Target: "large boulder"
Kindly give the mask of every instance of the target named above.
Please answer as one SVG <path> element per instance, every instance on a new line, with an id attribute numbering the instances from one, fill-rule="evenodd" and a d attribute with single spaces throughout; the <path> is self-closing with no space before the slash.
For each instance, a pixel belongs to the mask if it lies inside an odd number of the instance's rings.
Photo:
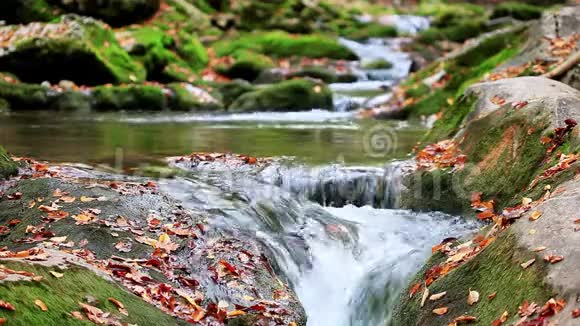
<path id="1" fill-rule="evenodd" d="M 46 80 L 57 84 L 61 80 L 70 80 L 78 84 L 91 85 L 111 83 L 129 83 L 143 81 L 145 77 L 145 71 L 143 67 L 135 62 L 131 58 L 118 44 L 111 29 L 106 25 L 91 18 L 85 18 L 74 16 L 66 16 L 56 23 L 33 23 L 26 25 L 11 25 L 0 28 L 0 71 L 10 72 L 18 76 L 22 81 L 39 83 Z"/>
<path id="2" fill-rule="evenodd" d="M 52 272 L 63 273 L 63 278 L 39 268 L 33 271 L 50 278 L 34 283 L 34 287 L 45 288 L 52 285 L 61 286 L 74 286 L 70 289 L 49 288 L 47 292 L 39 289 L 26 293 L 31 284 L 24 282 L 0 290 L 4 299 L 13 299 L 12 290 L 21 295 L 13 302 L 18 312 L 10 317 L 15 324 L 27 324 L 27 318 L 35 318 L 36 324 L 50 324 L 51 315 L 36 309 L 32 302 L 42 300 L 48 305 L 50 310 L 62 317 L 79 308 L 79 302 L 91 301 L 101 309 L 111 312 L 110 317 L 130 323 L 168 325 L 181 325 L 194 320 L 201 325 L 216 325 L 220 319 L 231 325 L 254 325 L 259 321 L 269 325 L 275 323 L 305 325 L 305 314 L 294 293 L 285 282 L 285 277 L 274 270 L 268 250 L 250 235 L 220 225 L 219 220 L 228 218 L 218 210 L 192 208 L 164 192 L 162 186 L 144 179 L 133 179 L 131 183 L 123 181 L 112 175 L 96 171 L 31 162 L 30 169 L 23 169 L 23 179 L 14 179 L 0 185 L 11 197 L 0 198 L 0 221 L 5 225 L 0 243 L 4 246 L 0 260 L 16 255 L 23 263 L 28 258 L 48 265 L 60 256 L 69 255 L 62 263 L 66 269 L 51 268 Z M 127 305 L 128 316 L 118 314 L 115 306 L 106 302 L 110 296 Z M 69 261 L 77 261 L 99 274 L 81 272 Z M 125 294 L 117 287 L 115 292 L 102 279 L 114 282 L 133 295 Z M 61 297 L 57 306 L 52 299 L 57 292 Z M 28 303 L 34 309 L 25 314 Z M 16 215 L 20 222 L 13 222 Z"/>
<path id="3" fill-rule="evenodd" d="M 579 168 L 580 130 L 575 124 L 580 118 L 580 92 L 562 83 L 541 77 L 521 77 L 473 85 L 466 93 L 465 98 L 440 119 L 432 131 L 459 129 L 452 141 L 429 146 L 417 155 L 417 170 L 403 177 L 404 190 L 401 200 L 403 206 L 416 209 L 438 209 L 470 216 L 478 209 L 478 219 L 494 222 L 469 241 L 465 239 L 462 244 L 449 242 L 434 250 L 435 254 L 426 265 L 413 279 L 408 289 L 402 293 L 394 314 L 393 325 L 430 325 L 451 324 L 461 315 L 475 316 L 480 324 L 491 324 L 507 311 L 507 324 L 519 321 L 518 309 L 526 300 L 541 306 L 548 302 L 541 315 L 532 313 L 527 319 L 537 323 L 545 322 L 553 313 L 550 309 L 560 312 L 561 298 L 568 302 L 565 309 L 549 321 L 569 325 L 572 311 L 578 308 L 576 300 L 580 287 L 577 282 L 578 240 L 575 236 L 574 214 L 579 210 L 577 172 Z M 447 292 L 442 299 L 421 304 L 421 294 L 426 284 L 431 294 Z M 472 289 L 481 295 L 479 304 L 468 304 L 467 296 Z M 435 314 L 432 309 L 448 307 L 442 317 Z M 561 254 L 565 261 L 555 264 Z M 458 120 L 453 113 L 462 116 Z"/>
<path id="4" fill-rule="evenodd" d="M 245 93 L 238 98 L 229 106 L 228 110 L 236 112 L 241 111 L 304 111 L 314 109 L 320 109 L 329 110 L 333 108 L 332 94 L 329 88 L 324 84 L 316 81 L 304 79 L 296 79 L 262 87 L 250 92 Z"/>

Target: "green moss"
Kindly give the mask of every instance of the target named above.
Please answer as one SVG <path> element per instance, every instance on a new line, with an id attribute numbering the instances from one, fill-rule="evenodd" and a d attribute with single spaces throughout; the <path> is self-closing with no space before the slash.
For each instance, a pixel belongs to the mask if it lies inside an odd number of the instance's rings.
<path id="1" fill-rule="evenodd" d="M 250 92 L 243 94 L 230 105 L 229 110 L 234 111 L 301 111 L 313 109 L 330 109 L 333 107 L 332 94 L 330 90 L 326 85 L 307 80 L 302 80 L 296 79 L 269 86 Z"/>
<path id="2" fill-rule="evenodd" d="M 450 27 L 456 25 L 461 25 L 461 23 L 472 19 L 479 19 L 484 18 L 486 14 L 485 10 L 482 6 L 474 5 L 475 4 L 460 3 L 450 4 L 442 2 L 423 2 L 415 9 L 414 14 L 433 17 L 433 26 L 440 28 Z"/>
<path id="3" fill-rule="evenodd" d="M 59 11 L 56 7 L 51 5 L 45 0 L 4 0 L 0 2 L 0 20 L 4 20 L 9 24 L 15 24 L 28 23 L 37 21 L 46 22 L 53 20 L 58 16 Z"/>
<path id="4" fill-rule="evenodd" d="M 86 302 L 85 296 L 90 296 L 98 300 L 95 306 L 118 317 L 124 323 L 144 325 L 150 324 L 161 325 L 185 325 L 185 323 L 166 314 L 136 296 L 125 291 L 118 286 L 103 279 L 87 269 L 75 266 L 60 272 L 65 273 L 63 278 L 54 278 L 49 272 L 56 269 L 40 266 L 14 262 L 0 262 L 8 268 L 31 272 L 44 277 L 40 282 L 25 281 L 13 282 L 3 282 L 0 286 L 0 295 L 4 301 L 10 302 L 16 307 L 16 311 L 0 310 L 0 317 L 8 319 L 12 325 L 52 325 L 57 319 L 60 325 L 94 325 L 87 320 L 79 321 L 70 316 L 70 312 L 81 310 L 78 302 Z M 125 316 L 119 313 L 117 308 L 107 299 L 111 297 L 123 303 L 130 316 Z M 42 311 L 34 304 L 35 300 L 41 300 L 48 306 L 48 311 Z"/>
<path id="5" fill-rule="evenodd" d="M 379 59 L 364 63 L 363 62 L 362 68 L 365 69 L 389 69 L 393 67 L 392 63 L 384 59 Z"/>
<path id="6" fill-rule="evenodd" d="M 355 54 L 347 48 L 343 46 L 334 38 L 318 34 L 306 35 L 294 35 L 279 31 L 274 32 L 247 34 L 241 36 L 234 40 L 226 40 L 215 44 L 214 47 L 218 56 L 232 55 L 236 52 L 243 49 L 249 50 L 270 56 L 279 57 L 287 57 L 296 56 L 301 57 L 343 59 L 353 60 L 357 58 Z"/>
<path id="7" fill-rule="evenodd" d="M 363 40 L 371 38 L 383 38 L 396 37 L 398 34 L 396 28 L 392 26 L 387 25 L 383 25 L 375 23 L 371 23 L 367 24 L 356 24 L 349 28 L 345 29 L 340 32 L 341 35 L 347 38 L 355 40 Z"/>
<path id="8" fill-rule="evenodd" d="M 423 143 L 429 144 L 430 143 L 434 143 L 441 140 L 450 138 L 457 133 L 463 122 L 468 115 L 470 113 L 475 109 L 476 97 L 461 97 L 454 105 L 443 111 L 443 115 L 434 125 L 423 139 Z"/>
<path id="9" fill-rule="evenodd" d="M 495 6 L 492 13 L 491 18 L 498 18 L 503 17 L 510 16 L 516 19 L 526 21 L 540 18 L 544 8 L 524 3 L 516 2 L 505 2 Z"/>
<path id="10" fill-rule="evenodd" d="M 11 176 L 17 175 L 18 171 L 17 165 L 16 164 L 6 152 L 3 147 L 0 146 L 0 179 L 4 179 L 7 178 Z"/>
<path id="11" fill-rule="evenodd" d="M 161 110 L 167 107 L 167 100 L 166 96 L 161 88 L 155 86 L 141 85 L 131 85 L 127 86 L 112 87 L 102 86 L 95 87 L 92 91 L 93 104 L 95 109 L 100 110 Z"/>
<path id="12" fill-rule="evenodd" d="M 274 67 L 273 61 L 265 55 L 246 50 L 239 50 L 232 55 L 236 62 L 229 66 L 219 66 L 215 67 L 216 72 L 232 79 L 241 79 L 249 81 L 254 81 L 263 71 Z"/>
<path id="13" fill-rule="evenodd" d="M 305 66 L 302 70 L 292 73 L 287 76 L 289 79 L 296 78 L 305 77 L 309 77 L 320 80 L 326 83 L 333 83 L 337 82 L 338 78 L 336 74 L 329 70 L 322 67 L 316 66 Z"/>
<path id="14" fill-rule="evenodd" d="M 518 247 L 517 237 L 508 230 L 503 233 L 478 256 L 431 284 L 429 288 L 430 293 L 448 292 L 443 298 L 435 302 L 427 300 L 424 307 L 420 308 L 421 293 L 416 294 L 413 298 L 409 300 L 408 291 L 404 291 L 401 295 L 401 303 L 395 310 L 393 325 L 427 325 L 447 325 L 453 319 L 461 315 L 472 315 L 477 317 L 478 324 L 485 325 L 491 325 L 494 320 L 499 318 L 504 311 L 508 311 L 510 318 L 508 323 L 517 321 L 517 308 L 525 300 L 536 303 L 540 305 L 549 299 L 553 292 L 545 282 L 546 266 L 542 259 L 537 259 L 536 263 L 524 270 L 519 265 L 532 258 L 538 258 L 534 252 Z M 480 302 L 472 306 L 467 305 L 467 296 L 470 289 L 478 291 L 481 297 Z M 410 284 L 424 281 L 424 271 L 442 259 L 438 253 L 439 259 L 432 259 L 423 272 L 418 274 Z M 436 316 L 431 310 L 443 306 L 449 307 L 449 312 L 443 316 Z M 488 294 L 497 293 L 496 297 L 492 300 L 487 299 Z"/>
<path id="15" fill-rule="evenodd" d="M 222 101 L 225 107 L 230 107 L 232 103 L 242 95 L 256 90 L 256 88 L 249 83 L 245 81 L 241 80 L 236 80 L 226 83 L 218 83 L 211 85 L 219 91 Z"/>
<path id="16" fill-rule="evenodd" d="M 181 30 L 178 35 L 177 52 L 182 59 L 191 67 L 195 70 L 199 70 L 205 68 L 209 62 L 209 57 L 207 52 L 205 48 L 197 38 L 192 35 L 187 33 Z"/>
<path id="17" fill-rule="evenodd" d="M 480 19 L 466 19 L 453 25 L 440 28 L 436 27 L 433 27 L 421 32 L 418 38 L 418 41 L 425 44 L 432 44 L 437 41 L 441 41 L 446 40 L 456 42 L 463 42 L 469 39 L 476 37 L 485 31 L 485 27 L 484 20 Z"/>

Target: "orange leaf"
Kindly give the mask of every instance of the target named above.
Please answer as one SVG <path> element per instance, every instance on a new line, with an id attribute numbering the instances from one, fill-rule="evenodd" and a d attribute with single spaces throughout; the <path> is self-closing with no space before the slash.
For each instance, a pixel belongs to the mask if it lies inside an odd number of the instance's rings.
<path id="1" fill-rule="evenodd" d="M 14 306 L 10 303 L 6 302 L 2 300 L 0 300 L 0 308 L 2 308 L 8 310 L 14 311 L 16 310 Z"/>
<path id="2" fill-rule="evenodd" d="M 409 294 L 409 298 L 412 298 L 418 291 L 421 287 L 421 283 L 418 283 L 414 284 L 412 288 L 410 290 Z"/>
<path id="3" fill-rule="evenodd" d="M 448 307 L 439 307 L 441 308 L 437 308 L 433 310 L 433 314 L 434 313 L 440 316 L 446 314 L 448 311 L 449 310 Z"/>
<path id="4" fill-rule="evenodd" d="M 48 309 L 45 303 L 42 301 L 38 299 L 33 302 L 43 311 L 48 311 Z"/>

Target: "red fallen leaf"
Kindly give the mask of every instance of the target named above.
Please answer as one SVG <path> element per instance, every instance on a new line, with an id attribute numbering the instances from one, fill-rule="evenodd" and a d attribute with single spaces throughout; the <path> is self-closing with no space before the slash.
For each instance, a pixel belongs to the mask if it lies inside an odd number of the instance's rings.
<path id="1" fill-rule="evenodd" d="M 480 220 L 484 220 L 493 218 L 495 215 L 495 213 L 494 212 L 490 210 L 487 210 L 483 212 L 477 214 L 477 218 Z"/>
<path id="2" fill-rule="evenodd" d="M 12 194 L 7 196 L 7 199 L 12 200 L 17 200 L 21 199 L 22 195 L 22 193 L 18 192 L 16 192 Z"/>
<path id="3" fill-rule="evenodd" d="M 250 309 L 255 311 L 259 311 L 261 312 L 266 311 L 266 307 L 265 306 L 260 304 L 258 304 L 251 306 Z"/>
<path id="4" fill-rule="evenodd" d="M 564 257 L 560 255 L 546 255 L 544 258 L 545 261 L 550 263 L 553 264 L 557 263 L 565 259 L 564 258 Z"/>
<path id="5" fill-rule="evenodd" d="M 231 265 L 231 264 L 224 260 L 220 260 L 219 263 L 219 265 L 223 266 L 228 272 L 235 276 L 239 276 L 239 274 L 235 267 Z"/>
<path id="6" fill-rule="evenodd" d="M 572 318 L 576 318 L 580 317 L 580 309 L 575 309 L 571 312 Z"/>
<path id="7" fill-rule="evenodd" d="M 156 188 L 157 186 L 157 184 L 151 181 L 146 182 L 148 183 L 142 184 L 142 185 L 147 188 Z"/>
<path id="8" fill-rule="evenodd" d="M 533 315 L 537 312 L 539 308 L 537 304 L 532 302 L 530 305 L 526 299 L 522 304 L 522 305 L 518 307 L 518 314 L 522 317 L 528 317 Z"/>
<path id="9" fill-rule="evenodd" d="M 199 223 L 197 223 L 196 226 L 200 231 L 202 235 L 205 235 L 205 228 L 203 224 Z"/>
<path id="10" fill-rule="evenodd" d="M 7 222 L 8 226 L 14 226 L 20 223 L 22 221 L 19 219 L 13 219 Z"/>
<path id="11" fill-rule="evenodd" d="M 200 284 L 199 281 L 196 280 L 191 278 L 186 278 L 182 276 L 179 276 L 178 279 L 179 282 L 185 286 L 189 287 L 189 288 L 193 289 L 197 288 Z"/>
<path id="12" fill-rule="evenodd" d="M 566 303 L 563 299 L 558 299 L 550 298 L 541 309 L 540 312 L 540 316 L 543 317 L 549 317 L 554 315 L 560 312 L 565 307 Z"/>
<path id="13" fill-rule="evenodd" d="M 409 298 L 411 298 L 419 291 L 421 287 L 421 283 L 415 283 L 410 290 L 409 294 Z"/>
<path id="14" fill-rule="evenodd" d="M 2 300 L 0 300 L 0 308 L 7 310 L 14 311 L 17 309 L 11 304 Z"/>
<path id="15" fill-rule="evenodd" d="M 512 107 L 515 109 L 520 109 L 528 105 L 528 102 L 526 101 L 519 101 L 521 102 L 516 102 L 512 103 Z"/>

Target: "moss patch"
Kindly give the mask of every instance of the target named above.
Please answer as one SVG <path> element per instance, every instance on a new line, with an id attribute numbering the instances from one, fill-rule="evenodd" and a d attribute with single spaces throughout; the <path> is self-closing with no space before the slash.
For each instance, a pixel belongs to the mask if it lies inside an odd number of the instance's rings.
<path id="1" fill-rule="evenodd" d="M 229 106 L 229 110 L 236 111 L 302 111 L 316 108 L 321 109 L 331 109 L 333 105 L 331 91 L 326 85 L 307 80 L 299 80 L 297 79 L 283 82 L 243 94 L 238 98 Z"/>
<path id="2" fill-rule="evenodd" d="M 0 261 L 0 264 L 12 269 L 31 272 L 44 277 L 40 282 L 25 281 L 15 282 L 5 282 L 0 285 L 0 295 L 4 301 L 10 302 L 16 307 L 16 311 L 0 310 L 0 317 L 8 320 L 11 325 L 52 325 L 57 319 L 60 325 L 94 325 L 87 320 L 81 321 L 71 318 L 70 312 L 80 310 L 78 302 L 86 302 L 85 296 L 91 296 L 97 300 L 95 306 L 120 318 L 123 323 L 146 325 L 150 324 L 161 325 L 185 325 L 185 323 L 166 314 L 134 295 L 126 292 L 118 286 L 103 279 L 87 269 L 75 266 L 63 271 L 56 270 L 65 274 L 63 278 L 55 278 L 49 272 L 56 269 L 23 263 Z M 117 308 L 107 299 L 111 297 L 123 303 L 130 316 L 125 316 L 119 313 Z M 43 312 L 34 303 L 38 298 L 47 305 L 49 311 Z"/>
<path id="3" fill-rule="evenodd" d="M 541 7 L 519 2 L 504 2 L 506 3 L 501 3 L 494 7 L 491 18 L 497 18 L 509 16 L 519 20 L 531 20 L 540 18 L 544 9 Z"/>
<path id="4" fill-rule="evenodd" d="M 544 280 L 546 273 L 545 263 L 532 252 L 523 248 L 518 248 L 517 238 L 508 230 L 501 235 L 478 256 L 436 281 L 429 288 L 431 294 L 447 291 L 447 295 L 435 302 L 427 301 L 424 307 L 420 308 L 421 293 L 416 294 L 413 298 L 409 300 L 408 289 L 401 294 L 401 303 L 395 310 L 393 325 L 446 325 L 454 318 L 464 314 L 476 316 L 479 325 L 491 325 L 494 320 L 499 318 L 506 309 L 511 317 L 509 322 L 516 321 L 518 306 L 525 300 L 542 305 L 553 293 Z M 439 259 L 433 257 L 423 271 L 419 273 L 411 283 L 423 282 L 425 271 L 442 259 L 442 255 L 438 253 Z M 470 289 L 478 291 L 481 297 L 480 302 L 472 306 L 467 305 L 467 296 Z M 436 316 L 431 310 L 443 306 L 449 307 L 449 312 L 443 316 Z M 538 258 L 535 264 L 525 270 L 519 265 L 532 258 Z M 486 297 L 493 293 L 498 293 L 492 301 Z"/>
<path id="5" fill-rule="evenodd" d="M 92 91 L 92 96 L 95 109 L 100 110 L 161 110 L 167 107 L 167 100 L 165 95 L 160 87 L 144 85 L 134 85 L 130 86 L 113 87 L 101 86 L 95 87 Z"/>
<path id="6" fill-rule="evenodd" d="M 320 34 L 304 35 L 294 35 L 280 31 L 249 34 L 242 35 L 238 38 L 234 40 L 228 40 L 222 41 L 214 45 L 217 55 L 220 56 L 232 55 L 237 51 L 244 49 L 271 56 L 278 57 L 287 57 L 296 56 L 300 57 L 323 58 L 355 60 L 358 57 L 351 51 L 337 42 L 336 38 L 325 36 Z"/>
<path id="7" fill-rule="evenodd" d="M 18 169 L 16 164 L 10 157 L 6 152 L 3 147 L 0 146 L 0 179 L 4 179 L 10 176 L 14 176 L 18 173 Z"/>

